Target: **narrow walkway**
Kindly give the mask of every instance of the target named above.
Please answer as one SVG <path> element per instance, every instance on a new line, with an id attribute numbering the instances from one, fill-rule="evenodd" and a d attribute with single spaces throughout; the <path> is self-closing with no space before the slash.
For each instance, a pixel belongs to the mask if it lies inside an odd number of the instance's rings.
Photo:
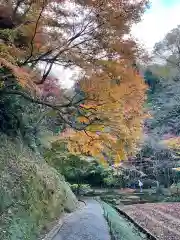
<path id="1" fill-rule="evenodd" d="M 58 232 L 54 237 L 53 240 L 110 240 L 110 237 L 108 225 L 103 215 L 103 211 L 100 205 L 97 201 L 93 200 L 88 200 L 87 205 L 87 206 L 80 210 L 71 214 L 65 218 L 63 224 Z"/>

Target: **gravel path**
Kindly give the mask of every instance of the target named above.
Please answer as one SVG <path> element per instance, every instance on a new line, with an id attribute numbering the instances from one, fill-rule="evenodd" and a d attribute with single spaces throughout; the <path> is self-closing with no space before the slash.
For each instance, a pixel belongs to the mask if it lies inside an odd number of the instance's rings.
<path id="1" fill-rule="evenodd" d="M 54 237 L 53 240 L 110 240 L 109 228 L 108 227 L 106 220 L 105 220 L 103 215 L 103 211 L 100 205 L 97 201 L 93 200 L 89 200 L 88 199 L 87 206 L 82 209 L 67 216 L 64 220 L 63 224 L 58 232 Z"/>

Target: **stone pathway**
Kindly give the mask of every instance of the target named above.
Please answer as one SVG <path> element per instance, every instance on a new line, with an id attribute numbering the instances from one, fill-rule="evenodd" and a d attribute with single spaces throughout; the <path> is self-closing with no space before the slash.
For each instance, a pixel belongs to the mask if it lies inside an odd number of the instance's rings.
<path id="1" fill-rule="evenodd" d="M 86 206 L 80 210 L 77 211 L 67 216 L 64 220 L 62 225 L 57 233 L 53 238 L 52 240 L 110 240 L 109 228 L 107 223 L 103 215 L 103 210 L 98 202 L 94 200 L 88 200 Z"/>

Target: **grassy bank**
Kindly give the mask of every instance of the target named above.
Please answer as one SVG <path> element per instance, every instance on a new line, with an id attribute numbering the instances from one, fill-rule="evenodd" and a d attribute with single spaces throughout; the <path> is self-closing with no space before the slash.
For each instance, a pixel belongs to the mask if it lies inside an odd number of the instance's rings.
<path id="1" fill-rule="evenodd" d="M 53 168 L 48 165 L 41 156 L 35 154 L 19 140 L 14 141 L 3 134 L 0 138 L 0 229 L 1 227 L 0 235 L 0 239 L 7 240 L 29 240 L 27 239 L 35 240 L 40 233 L 45 230 L 49 223 L 59 216 L 64 212 L 69 212 L 74 210 L 77 205 L 77 200 L 62 176 Z"/>
<path id="2" fill-rule="evenodd" d="M 101 202 L 102 206 L 104 210 L 104 215 L 108 223 L 112 240 L 120 240 L 118 239 L 125 240 L 146 240 L 148 239 L 146 235 L 143 233 L 132 223 L 119 214 L 115 209 L 106 203 L 105 202 Z"/>

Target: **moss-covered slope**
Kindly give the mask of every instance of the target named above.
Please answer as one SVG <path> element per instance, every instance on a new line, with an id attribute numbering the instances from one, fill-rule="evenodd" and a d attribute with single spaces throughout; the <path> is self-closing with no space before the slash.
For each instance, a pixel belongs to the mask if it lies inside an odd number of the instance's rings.
<path id="1" fill-rule="evenodd" d="M 41 156 L 36 155 L 19 140 L 13 141 L 4 135 L 1 135 L 0 140 L 0 229 L 1 227 L 0 235 L 0 239 L 7 240 L 24 240 L 28 239 L 32 240 L 37 239 L 37 235 L 39 235 L 41 231 L 45 229 L 48 224 L 63 213 L 73 211 L 78 205 L 76 198 L 69 188 L 68 184 L 64 181 L 64 177 L 59 174 L 56 170 L 48 165 Z"/>

